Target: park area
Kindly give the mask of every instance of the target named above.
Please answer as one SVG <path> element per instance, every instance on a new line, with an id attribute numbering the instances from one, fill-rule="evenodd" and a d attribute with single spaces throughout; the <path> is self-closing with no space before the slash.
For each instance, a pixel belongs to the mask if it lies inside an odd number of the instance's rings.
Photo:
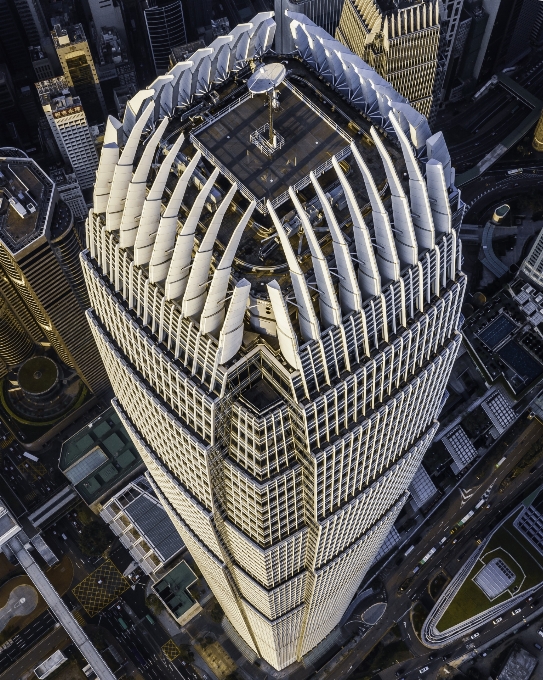
<path id="1" fill-rule="evenodd" d="M 543 569 L 541 556 L 513 525 L 513 516 L 497 529 L 456 594 L 435 627 L 441 632 L 448 630 L 458 624 L 482 613 L 488 609 L 532 588 L 539 583 L 543 582 Z M 515 579 L 510 588 L 491 601 L 473 580 L 483 566 L 498 556 L 514 574 Z"/>

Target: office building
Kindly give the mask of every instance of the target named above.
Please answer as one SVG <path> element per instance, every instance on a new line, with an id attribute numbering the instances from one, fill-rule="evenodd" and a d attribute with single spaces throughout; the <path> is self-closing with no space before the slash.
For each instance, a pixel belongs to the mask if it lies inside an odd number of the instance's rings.
<path id="1" fill-rule="evenodd" d="M 235 99 L 222 100 L 218 85 L 255 58 L 274 64 L 270 48 L 275 27 L 271 13 L 262 13 L 177 65 L 128 102 L 122 124 L 110 116 L 95 186 L 94 206 L 87 223 L 88 250 L 81 255 L 92 308 L 87 314 L 116 395 L 114 406 L 149 470 L 153 486 L 232 625 L 251 650 L 279 670 L 303 657 L 336 627 L 409 495 L 408 488 L 437 429 L 436 417 L 460 342 L 458 322 L 465 286 L 458 233 L 463 211 L 443 135 L 431 134 L 426 120 L 371 68 L 360 69 L 360 58 L 299 14 L 292 15 L 290 28 L 302 59 L 286 59 L 289 74 L 268 97 L 239 89 Z M 179 120 L 167 118 L 211 89 L 214 112 L 179 135 Z M 368 111 L 366 120 L 355 139 L 342 112 Z M 269 103 L 278 101 L 269 142 Z M 381 195 L 388 182 L 393 202 L 387 209 Z M 281 64 L 268 68 L 283 77 Z"/>
<path id="2" fill-rule="evenodd" d="M 56 378 L 62 372 L 68 383 L 68 374 L 75 372 L 91 392 L 98 393 L 108 386 L 107 376 L 86 321 L 84 311 L 89 305 L 89 298 L 83 281 L 79 255 L 81 247 L 73 227 L 73 217 L 68 207 L 60 199 L 54 183 L 35 163 L 21 152 L 0 149 L 0 191 L 2 218 L 0 225 L 0 296 L 6 301 L 9 308 L 3 307 L 1 324 L 6 333 L 0 355 L 12 367 L 29 357 L 31 347 L 51 348 L 56 354 L 49 359 L 58 366 L 52 385 L 56 390 Z M 29 388 L 25 394 L 14 393 L 14 398 L 34 398 Z M 21 401 L 21 408 L 28 408 Z M 6 353 L 13 352 L 11 359 Z"/>
<path id="3" fill-rule="evenodd" d="M 49 172 L 49 175 L 54 182 L 56 186 L 60 199 L 68 205 L 73 215 L 75 220 L 85 220 L 88 214 L 88 208 L 80 186 L 74 173 L 67 173 L 60 167 Z"/>
<path id="4" fill-rule="evenodd" d="M 29 50 L 30 56 L 37 81 L 48 80 L 55 76 L 54 70 L 50 60 L 41 47 L 30 46 Z"/>
<path id="5" fill-rule="evenodd" d="M 94 186 L 95 171 L 98 166 L 98 158 L 85 113 L 79 97 L 72 94 L 65 78 L 61 77 L 36 84 L 43 109 L 64 161 L 70 164 L 82 190 Z"/>
<path id="6" fill-rule="evenodd" d="M 285 12 L 303 13 L 310 20 L 333 37 L 340 21 L 345 0 L 307 0 L 300 2 L 289 0 L 274 0 L 275 18 L 277 24 L 275 48 L 279 54 L 291 54 L 294 49 L 293 37 L 290 31 L 290 22 Z"/>
<path id="7" fill-rule="evenodd" d="M 535 241 L 526 258 L 523 262 L 520 269 L 520 275 L 540 291 L 543 291 L 543 229 L 537 236 Z M 535 139 L 538 133 L 539 128 L 541 128 L 541 134 L 543 138 L 543 124 L 540 118 L 534 138 Z"/>
<path id="8" fill-rule="evenodd" d="M 161 504 L 145 476 L 141 476 L 123 488 L 103 504 L 100 515 L 127 549 L 135 561 L 146 574 L 153 575 L 178 555 L 183 550 L 184 545 L 177 530 Z"/>
<path id="9" fill-rule="evenodd" d="M 121 8 L 121 3 L 116 0 L 89 0 L 89 6 L 95 27 L 96 33 L 99 37 L 102 29 L 106 27 L 115 29 L 121 37 L 124 42 L 126 42 L 127 36 Z"/>
<path id="10" fill-rule="evenodd" d="M 434 87 L 439 60 L 440 34 L 439 4 L 433 0 L 425 0 L 419 3 L 390 3 L 385 0 L 363 0 L 356 2 L 345 0 L 336 36 L 339 40 L 360 57 L 411 103 L 416 110 L 428 117 L 432 107 Z"/>
<path id="11" fill-rule="evenodd" d="M 86 37 L 81 24 L 77 24 L 66 27 L 56 25 L 52 31 L 53 43 L 61 65 L 63 74 L 69 87 L 73 87 L 80 100 L 88 120 L 92 123 L 102 122 L 107 117 L 107 112 L 97 73 Z"/>
<path id="12" fill-rule="evenodd" d="M 168 69 L 170 53 L 174 47 L 187 43 L 184 15 L 181 0 L 151 0 L 144 12 L 148 38 L 152 54 L 153 63 L 157 74 L 163 74 Z"/>

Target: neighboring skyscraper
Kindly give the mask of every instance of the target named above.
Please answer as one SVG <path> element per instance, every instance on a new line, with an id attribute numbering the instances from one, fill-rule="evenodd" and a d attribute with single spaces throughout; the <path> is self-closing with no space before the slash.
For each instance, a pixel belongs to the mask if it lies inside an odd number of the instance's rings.
<path id="1" fill-rule="evenodd" d="M 3 322 L 12 328 L 11 337 L 23 330 L 32 343 L 50 343 L 64 363 L 76 371 L 92 392 L 99 393 L 108 386 L 107 376 L 92 337 L 87 328 L 84 312 L 89 306 L 89 298 L 83 281 L 79 255 L 81 248 L 73 227 L 73 219 L 70 209 L 60 200 L 54 184 L 35 162 L 17 150 L 0 149 L 0 194 L 3 218 L 0 224 L 0 294 L 9 304 L 11 315 L 4 312 L 2 316 Z M 26 356 L 28 342 L 21 340 L 21 352 Z M 12 323 L 15 317 L 20 324 Z M 22 358 L 18 354 L 13 360 Z M 2 358 L 7 359 L 1 351 Z"/>
<path id="2" fill-rule="evenodd" d="M 116 29 L 125 43 L 126 41 L 126 31 L 121 8 L 121 3 L 117 0 L 89 0 L 89 5 L 95 26 L 96 34 L 100 35 L 102 28 L 106 27 Z"/>
<path id="3" fill-rule="evenodd" d="M 148 0 L 149 7 L 144 10 L 147 31 L 154 63 L 157 74 L 163 74 L 168 69 L 170 53 L 174 47 L 185 44 L 187 40 L 182 5 L 180 0 Z"/>
<path id="4" fill-rule="evenodd" d="M 392 3 L 387 0 L 361 0 L 357 2 L 345 0 L 336 36 L 343 43 L 362 58 L 384 78 L 420 112 L 428 118 L 431 111 L 436 74 L 439 61 L 440 33 L 439 3 L 435 0 L 424 0 L 420 2 Z"/>
<path id="5" fill-rule="evenodd" d="M 520 272 L 523 277 L 536 286 L 539 290 L 543 290 L 543 230 L 541 230 L 538 235 L 528 255 L 521 266 Z M 540 134 L 543 138 L 543 124 L 541 118 L 535 131 L 541 130 Z M 534 136 L 534 147 L 536 138 Z M 543 141 L 541 145 L 543 151 Z"/>
<path id="6" fill-rule="evenodd" d="M 80 99 L 88 120 L 92 123 L 100 123 L 108 116 L 103 95 L 88 43 L 81 24 L 78 24 L 64 28 L 57 24 L 52 33 L 53 41 L 64 75 L 69 86 L 74 88 L 76 93 Z"/>
<path id="7" fill-rule="evenodd" d="M 87 120 L 79 97 L 72 95 L 65 78 L 61 77 L 36 84 L 42 106 L 60 151 L 66 163 L 70 164 L 82 189 L 93 187 L 96 169 L 98 165 L 98 158 Z"/>
<path id="8" fill-rule="evenodd" d="M 269 113 L 263 96 L 241 91 L 237 100 L 222 100 L 216 86 L 270 47 L 275 26 L 270 14 L 264 13 L 179 64 L 127 103 L 123 124 L 110 117 L 96 179 L 93 210 L 86 225 L 89 250 L 82 255 L 93 310 L 87 314 L 116 395 L 114 405 L 150 471 L 158 495 L 237 633 L 254 651 L 279 670 L 304 656 L 336 627 L 409 495 L 408 489 L 437 428 L 436 417 L 461 338 L 458 327 L 466 279 L 460 269 L 461 249 L 458 236 L 463 210 L 444 138 L 371 68 L 361 69 L 361 59 L 298 13 L 288 17 L 300 58 L 287 61 L 288 76 L 269 100 L 281 103 L 274 117 L 274 142 L 269 143 Z M 180 134 L 175 112 L 215 88 L 216 113 Z M 338 111 L 363 112 L 386 136 L 366 122 L 355 140 Z M 389 186 L 392 206 L 385 208 L 382 196 Z"/>
<path id="9" fill-rule="evenodd" d="M 29 49 L 31 61 L 38 81 L 49 80 L 55 76 L 53 68 L 50 60 L 40 47 L 30 47 Z"/>
<path id="10" fill-rule="evenodd" d="M 277 25 L 275 49 L 280 54 L 288 54 L 293 51 L 294 45 L 290 29 L 290 22 L 285 12 L 303 13 L 307 18 L 333 36 L 336 32 L 341 16 L 345 0 L 303 0 L 299 2 L 291 0 L 274 0 L 275 18 Z"/>

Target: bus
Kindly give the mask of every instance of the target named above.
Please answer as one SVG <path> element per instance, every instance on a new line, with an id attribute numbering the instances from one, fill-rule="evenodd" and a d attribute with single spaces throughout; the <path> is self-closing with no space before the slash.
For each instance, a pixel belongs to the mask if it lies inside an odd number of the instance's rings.
<path id="1" fill-rule="evenodd" d="M 128 626 L 125 621 L 121 618 L 119 616 L 118 620 L 119 624 L 123 630 L 128 630 Z"/>
<path id="2" fill-rule="evenodd" d="M 436 549 L 434 546 L 422 559 L 419 563 L 421 566 L 425 564 L 433 555 L 436 551 Z"/>

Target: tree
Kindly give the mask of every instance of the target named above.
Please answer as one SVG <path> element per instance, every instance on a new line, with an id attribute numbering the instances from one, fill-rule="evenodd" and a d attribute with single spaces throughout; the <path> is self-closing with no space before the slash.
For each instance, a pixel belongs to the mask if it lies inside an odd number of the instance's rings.
<path id="1" fill-rule="evenodd" d="M 145 602 L 146 606 L 158 616 L 162 612 L 164 611 L 164 606 L 161 600 L 153 593 L 151 593 L 146 597 Z"/>
<path id="2" fill-rule="evenodd" d="M 113 535 L 107 526 L 101 522 L 94 521 L 82 527 L 78 542 L 81 550 L 84 554 L 91 556 L 100 556 L 111 544 L 113 539 Z"/>
<path id="3" fill-rule="evenodd" d="M 194 659 L 194 654 L 190 645 L 185 643 L 181 643 L 177 645 L 180 651 L 180 658 L 185 661 L 191 663 Z"/>
<path id="4" fill-rule="evenodd" d="M 217 623 L 219 623 L 223 620 L 224 613 L 219 603 L 215 602 L 210 612 L 210 616 L 213 621 Z"/>

